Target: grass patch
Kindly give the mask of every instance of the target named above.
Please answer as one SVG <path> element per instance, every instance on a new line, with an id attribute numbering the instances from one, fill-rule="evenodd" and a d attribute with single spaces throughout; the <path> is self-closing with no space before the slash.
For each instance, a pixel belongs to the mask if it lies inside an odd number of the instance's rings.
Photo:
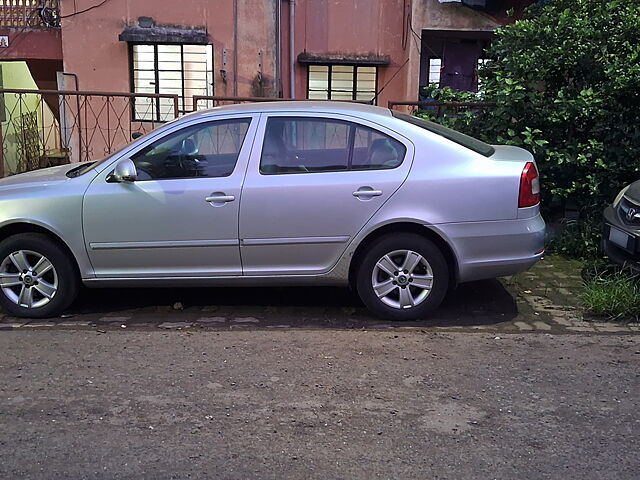
<path id="1" fill-rule="evenodd" d="M 596 275 L 586 281 L 583 293 L 580 296 L 581 301 L 591 313 L 608 317 L 613 320 L 629 320 L 638 321 L 640 317 L 640 279 L 638 275 L 625 271 L 619 271 L 614 273 Z"/>

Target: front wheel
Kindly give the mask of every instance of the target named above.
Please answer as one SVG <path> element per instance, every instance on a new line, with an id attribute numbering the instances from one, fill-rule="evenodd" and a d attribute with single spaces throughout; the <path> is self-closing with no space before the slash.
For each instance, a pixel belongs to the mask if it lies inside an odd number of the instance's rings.
<path id="1" fill-rule="evenodd" d="M 47 236 L 39 233 L 25 233 L 12 236 L 0 242 L 0 305 L 10 314 L 18 317 L 35 318 L 43 318 L 57 316 L 72 303 L 77 294 L 79 283 L 78 276 L 69 255 L 55 242 Z"/>
<path id="2" fill-rule="evenodd" d="M 447 263 L 438 247 L 432 242 L 417 234 L 404 233 L 383 236 L 373 243 L 365 254 L 357 270 L 357 289 L 360 297 L 367 307 L 377 316 L 391 320 L 415 320 L 423 317 L 434 311 L 440 304 L 447 293 L 449 282 L 449 273 Z"/>

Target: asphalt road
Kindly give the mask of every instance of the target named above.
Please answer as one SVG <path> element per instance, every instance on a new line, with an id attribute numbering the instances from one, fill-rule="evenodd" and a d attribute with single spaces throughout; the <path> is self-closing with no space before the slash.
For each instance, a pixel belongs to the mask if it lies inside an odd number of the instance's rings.
<path id="1" fill-rule="evenodd" d="M 166 331 L 155 329 L 66 330 L 25 328 L 0 332 L 0 478 L 110 479 L 114 478 L 317 479 L 446 479 L 636 479 L 640 470 L 638 451 L 640 435 L 640 339 L 639 335 L 513 334 L 438 332 L 417 329 L 365 330 L 324 328 Z"/>

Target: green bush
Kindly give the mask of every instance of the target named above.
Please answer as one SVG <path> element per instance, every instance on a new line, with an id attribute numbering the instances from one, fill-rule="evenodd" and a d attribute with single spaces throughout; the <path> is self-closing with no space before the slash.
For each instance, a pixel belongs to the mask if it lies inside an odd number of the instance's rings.
<path id="1" fill-rule="evenodd" d="M 549 206 L 552 198 L 573 203 L 584 213 L 585 218 L 599 219 L 603 206 L 610 202 L 623 185 L 640 178 L 640 28 L 640 0 L 554 0 L 541 7 L 532 7 L 525 19 L 499 29 L 489 52 L 490 60 L 479 70 L 483 91 L 480 96 L 446 89 L 429 89 L 425 95 L 438 101 L 481 101 L 494 103 L 495 107 L 477 110 L 447 111 L 438 121 L 489 142 L 521 146 L 533 152 L 539 164 L 543 189 L 543 203 Z M 418 115 L 432 117 L 434 112 L 422 111 Z"/>
<path id="2" fill-rule="evenodd" d="M 547 242 L 546 248 L 548 252 L 563 255 L 574 258 L 585 259 L 594 259 L 602 256 L 600 249 L 600 241 L 602 237 L 602 223 L 589 220 L 582 221 L 565 221 L 560 223 L 562 229 L 556 237 Z"/>

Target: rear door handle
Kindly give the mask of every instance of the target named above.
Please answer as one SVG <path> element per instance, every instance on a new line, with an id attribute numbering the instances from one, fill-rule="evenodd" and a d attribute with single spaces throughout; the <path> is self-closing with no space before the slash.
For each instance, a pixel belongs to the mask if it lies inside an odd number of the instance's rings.
<path id="1" fill-rule="evenodd" d="M 205 196 L 205 201 L 211 203 L 224 203 L 231 202 L 235 200 L 235 196 L 231 195 L 218 194 L 214 194 L 214 195 L 206 197 Z"/>
<path id="2" fill-rule="evenodd" d="M 377 196 L 381 196 L 383 194 L 382 190 L 358 190 L 352 193 L 354 194 L 352 195 L 358 198 L 369 198 Z"/>

